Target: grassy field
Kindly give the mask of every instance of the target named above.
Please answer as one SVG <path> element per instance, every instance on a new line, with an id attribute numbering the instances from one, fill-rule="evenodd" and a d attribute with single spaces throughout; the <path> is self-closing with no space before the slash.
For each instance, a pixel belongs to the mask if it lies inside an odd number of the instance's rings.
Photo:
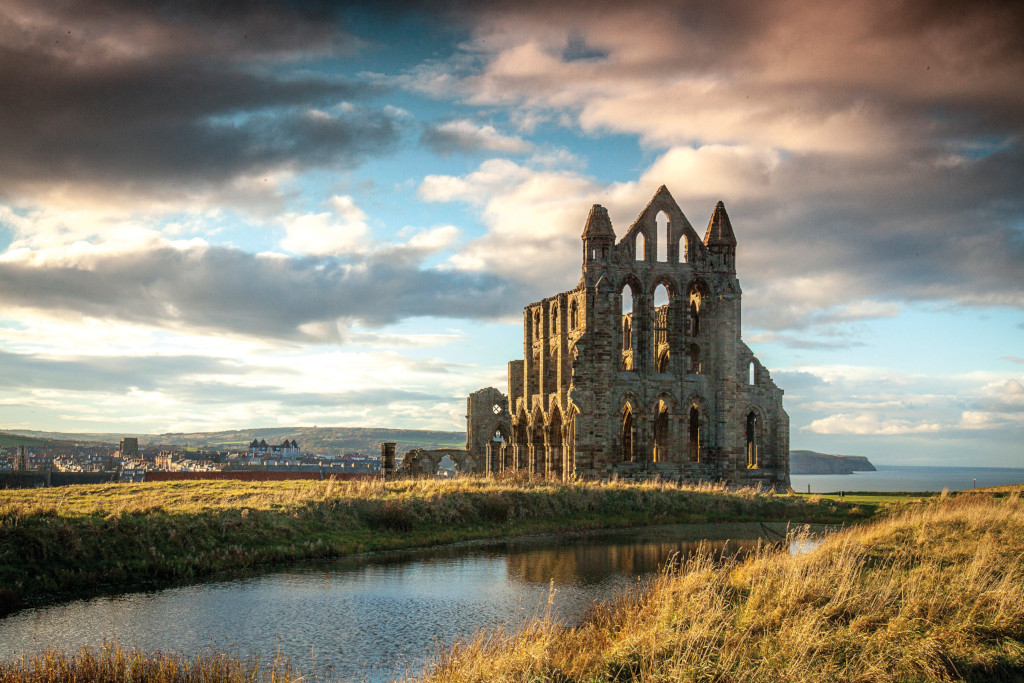
<path id="1" fill-rule="evenodd" d="M 834 523 L 860 521 L 872 513 L 853 503 L 750 491 L 726 492 L 716 487 L 688 488 L 656 483 L 642 484 L 582 482 L 504 481 L 467 478 L 450 481 L 270 482 L 205 481 L 74 486 L 0 492 L 0 599 L 8 610 L 21 603 L 100 590 L 114 590 L 156 582 L 191 580 L 225 570 L 382 550 L 435 545 L 473 539 L 563 530 L 673 523 L 753 520 Z"/>
<path id="2" fill-rule="evenodd" d="M 802 557 L 766 550 L 740 563 L 717 565 L 708 555 L 687 561 L 678 571 L 666 572 L 644 593 L 597 610 L 580 626 L 565 629 L 542 617 L 515 634 L 485 633 L 442 654 L 427 675 L 428 683 L 479 681 L 558 681 L 562 683 L 609 681 L 1024 681 L 1024 505 L 1017 491 L 1003 496 L 981 493 L 929 497 L 918 503 L 900 506 L 893 515 L 831 535 L 817 550 Z"/>

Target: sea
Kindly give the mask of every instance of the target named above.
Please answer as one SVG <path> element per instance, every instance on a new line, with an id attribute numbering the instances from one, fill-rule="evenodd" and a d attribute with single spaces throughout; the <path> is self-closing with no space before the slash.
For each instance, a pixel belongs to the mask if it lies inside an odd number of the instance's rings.
<path id="1" fill-rule="evenodd" d="M 813 475 L 790 475 L 792 488 L 797 492 L 825 493 L 875 491 L 893 492 L 897 491 L 918 492 L 950 490 L 956 491 L 1014 484 L 1024 484 L 1024 468 L 916 466 L 894 466 L 876 465 L 877 470 L 873 472 L 856 472 L 844 475 L 827 474 Z"/>

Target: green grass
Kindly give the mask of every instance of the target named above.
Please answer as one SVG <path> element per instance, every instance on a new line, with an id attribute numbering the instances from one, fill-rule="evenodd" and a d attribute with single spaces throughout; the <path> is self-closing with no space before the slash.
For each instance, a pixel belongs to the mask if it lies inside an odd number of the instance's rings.
<path id="1" fill-rule="evenodd" d="M 750 521 L 820 523 L 845 523 L 865 519 L 875 512 L 855 503 L 747 490 L 732 492 L 709 486 L 693 488 L 659 483 L 640 484 L 583 482 L 507 481 L 462 477 L 452 481 L 425 480 L 336 482 L 296 481 L 274 482 L 205 481 L 71 486 L 47 489 L 0 491 L 0 602 L 8 606 L 101 589 L 116 590 L 153 582 L 189 581 L 226 570 L 375 551 L 429 546 L 468 540 L 556 531 L 658 524 Z"/>

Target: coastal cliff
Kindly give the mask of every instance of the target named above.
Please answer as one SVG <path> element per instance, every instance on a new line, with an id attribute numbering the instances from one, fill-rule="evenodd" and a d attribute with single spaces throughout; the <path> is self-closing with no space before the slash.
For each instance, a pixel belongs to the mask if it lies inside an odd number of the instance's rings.
<path id="1" fill-rule="evenodd" d="M 852 456 L 827 454 L 806 450 L 791 450 L 790 455 L 790 474 L 850 474 L 857 471 L 872 471 L 876 469 L 865 456 Z"/>

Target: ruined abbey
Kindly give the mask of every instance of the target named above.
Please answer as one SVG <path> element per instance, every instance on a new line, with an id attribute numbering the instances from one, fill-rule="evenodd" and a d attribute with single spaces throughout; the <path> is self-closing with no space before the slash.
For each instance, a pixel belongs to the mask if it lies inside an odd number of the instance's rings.
<path id="1" fill-rule="evenodd" d="M 524 313 L 524 359 L 509 362 L 507 394 L 489 387 L 467 397 L 467 449 L 451 456 L 464 471 L 499 473 L 510 469 L 557 477 L 662 477 L 784 487 L 789 485 L 789 421 L 782 405 L 782 393 L 741 338 L 741 290 L 734 270 L 737 241 L 723 203 L 717 203 L 702 241 L 663 185 L 618 242 L 606 209 L 597 204 L 591 209 L 582 234 L 582 276 L 577 287 L 526 306 Z M 407 454 L 402 469 L 416 473 L 435 470 L 441 452 L 414 451 Z"/>

